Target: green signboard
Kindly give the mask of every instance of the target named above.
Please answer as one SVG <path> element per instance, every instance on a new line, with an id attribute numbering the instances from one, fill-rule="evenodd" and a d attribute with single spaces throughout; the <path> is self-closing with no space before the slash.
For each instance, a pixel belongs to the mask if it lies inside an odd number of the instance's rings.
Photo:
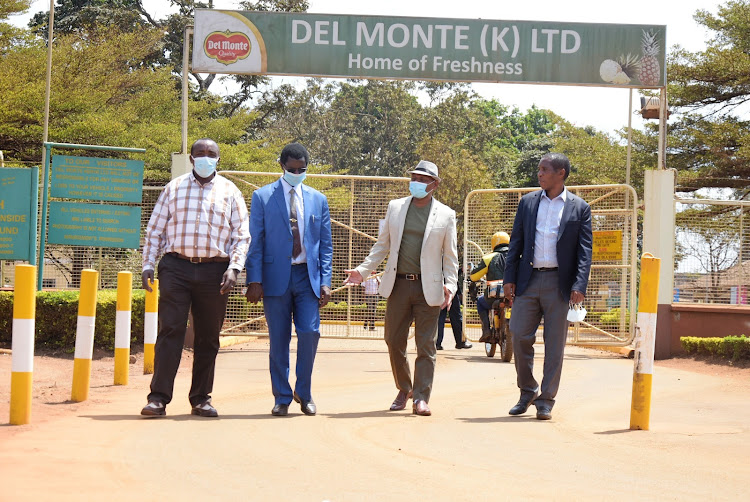
<path id="1" fill-rule="evenodd" d="M 82 203 L 50 201 L 49 228 L 47 242 L 56 244 L 135 249 L 139 247 L 140 235 L 141 207 Z"/>
<path id="2" fill-rule="evenodd" d="M 0 260 L 29 260 L 34 254 L 36 243 L 36 225 L 38 182 L 38 167 L 30 169 L 0 168 Z"/>
<path id="3" fill-rule="evenodd" d="M 52 156 L 52 167 L 51 196 L 62 198 L 127 202 L 133 202 L 140 203 L 142 199 L 142 189 L 144 161 L 88 157 L 66 156 Z"/>
<path id="4" fill-rule="evenodd" d="M 192 70 L 199 72 L 365 78 L 532 83 L 647 88 L 665 87 L 665 53 L 666 25 L 630 25 L 471 19 L 451 19 L 234 11 L 196 9 Z"/>

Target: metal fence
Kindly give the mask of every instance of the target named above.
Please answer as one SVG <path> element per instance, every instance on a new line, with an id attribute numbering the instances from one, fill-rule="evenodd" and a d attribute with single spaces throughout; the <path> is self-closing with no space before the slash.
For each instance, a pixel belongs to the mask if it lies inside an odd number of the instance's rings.
<path id="1" fill-rule="evenodd" d="M 587 310 L 586 321 L 571 325 L 568 337 L 569 343 L 596 345 L 627 345 L 632 339 L 634 333 L 635 315 L 630 315 L 635 304 L 637 214 L 636 209 L 636 192 L 628 185 L 600 185 L 596 186 L 572 186 L 567 189 L 590 203 L 595 242 L 594 257 L 584 306 Z M 464 212 L 464 245 L 463 262 L 464 270 L 470 269 L 472 264 L 478 263 L 484 254 L 491 252 L 490 241 L 492 234 L 498 231 L 511 232 L 518 204 L 522 196 L 539 188 L 522 189 L 475 190 L 467 196 Z M 464 294 L 464 319 L 466 336 L 474 341 L 481 336 L 481 326 L 476 310 L 476 304 Z M 621 242 L 619 250 L 605 254 L 596 249 L 599 232 L 620 232 Z"/>
<path id="2" fill-rule="evenodd" d="M 358 265 L 367 256 L 379 233 L 379 222 L 383 219 L 390 200 L 408 195 L 408 178 L 319 175 L 309 174 L 305 183 L 328 196 L 331 217 L 334 249 L 333 262 L 333 299 L 321 312 L 323 337 L 382 338 L 385 299 L 379 298 L 375 318 L 375 330 L 364 329 L 364 322 L 369 318 L 363 287 L 342 287 L 344 271 Z M 625 185 L 567 187 L 591 204 L 594 230 L 623 230 L 622 259 L 614 261 L 594 261 L 585 306 L 588 312 L 586 322 L 571 330 L 571 341 L 579 343 L 624 344 L 629 341 L 635 317 L 629 315 L 635 302 L 635 192 Z M 162 186 L 144 186 L 142 202 L 141 247 L 136 250 L 74 246 L 48 245 L 45 249 L 43 287 L 47 289 L 77 289 L 81 269 L 92 268 L 100 271 L 100 289 L 115 289 L 118 271 L 128 270 L 133 273 L 134 288 L 140 288 L 141 255 L 145 229 Z M 463 266 L 477 262 L 483 253 L 489 252 L 489 238 L 495 231 L 504 230 L 510 233 L 518 202 L 522 195 L 535 189 L 477 190 L 467 197 L 465 208 Z M 244 270 L 229 298 L 223 334 L 268 334 L 261 304 L 249 305 L 244 298 Z M 221 174 L 232 180 L 240 189 L 249 205 L 254 190 L 277 179 L 280 173 L 222 171 Z M 469 339 L 478 340 L 481 330 L 474 304 L 465 299 L 465 330 Z M 12 262 L 4 262 L 2 269 L 3 284 L 11 287 L 15 283 Z"/>
<path id="3" fill-rule="evenodd" d="M 329 337 L 382 338 L 385 299 L 380 297 L 375 316 L 376 330 L 364 330 L 364 321 L 369 318 L 363 287 L 342 287 L 345 269 L 350 269 L 362 262 L 377 239 L 380 221 L 384 218 L 388 203 L 392 199 L 408 195 L 408 178 L 319 175 L 308 174 L 305 183 L 327 195 L 330 210 L 334 251 L 333 258 L 333 300 L 321 310 L 322 334 Z M 115 289 L 117 285 L 117 272 L 126 270 L 133 272 L 133 288 L 141 288 L 142 250 L 146 226 L 163 186 L 143 187 L 140 246 L 137 250 L 75 246 L 49 245 L 45 248 L 43 289 L 78 289 L 81 269 L 91 268 L 100 271 L 100 289 Z M 223 334 L 248 334 L 267 335 L 267 329 L 261 303 L 254 305 L 246 303 L 244 295 L 245 274 L 244 269 L 238 280 L 238 284 L 230 294 Z M 278 179 L 280 173 L 265 173 L 234 171 L 221 171 L 222 175 L 232 180 L 242 192 L 249 207 L 254 190 Z M 13 262 L 2 262 L 3 283 L 11 288 L 15 282 Z"/>
<path id="4" fill-rule="evenodd" d="M 364 329 L 365 322 L 369 317 L 362 286 L 346 287 L 341 286 L 346 276 L 343 272 L 360 264 L 369 253 L 378 236 L 381 221 L 384 217 L 390 200 L 408 195 L 408 178 L 350 176 L 309 174 L 304 183 L 327 195 L 331 219 L 333 250 L 332 300 L 321 311 L 321 335 L 329 337 L 367 338 L 382 338 L 385 299 L 380 296 L 375 315 L 375 330 Z M 224 332 L 226 334 L 248 333 L 253 334 L 268 334 L 261 305 L 246 304 L 243 289 L 230 298 Z M 240 188 L 249 204 L 254 190 L 277 179 L 280 174 L 235 172 L 222 172 Z M 239 282 L 244 285 L 244 270 Z"/>
<path id="5" fill-rule="evenodd" d="M 675 248 L 674 303 L 698 303 L 748 305 L 748 289 L 750 285 L 750 202 L 675 198 L 675 221 L 676 227 Z"/>

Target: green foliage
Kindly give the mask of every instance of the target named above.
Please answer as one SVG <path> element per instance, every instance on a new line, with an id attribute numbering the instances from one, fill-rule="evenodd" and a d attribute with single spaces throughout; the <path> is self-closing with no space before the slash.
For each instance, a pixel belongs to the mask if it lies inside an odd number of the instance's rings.
<path id="1" fill-rule="evenodd" d="M 620 184 L 626 182 L 626 162 L 627 153 L 625 145 L 620 144 L 619 140 L 605 133 L 597 131 L 592 128 L 579 128 L 562 118 L 553 114 L 553 118 L 556 128 L 552 135 L 553 145 L 553 150 L 567 155 L 571 162 L 572 167 L 571 172 L 566 184 L 577 185 Z M 633 155 L 631 162 L 630 184 L 634 187 L 639 195 L 643 196 L 643 173 L 646 166 L 645 158 Z"/>
<path id="2" fill-rule="evenodd" d="M 615 325 L 619 324 L 620 320 L 621 313 L 621 309 L 618 307 L 601 314 L 600 319 L 600 323 L 610 325 Z M 630 319 L 630 314 L 629 309 L 626 309 L 625 316 L 625 321 L 626 325 L 629 325 Z"/>
<path id="3" fill-rule="evenodd" d="M 746 338 L 744 334 L 740 336 L 730 336 L 722 338 L 714 337 L 707 338 L 697 337 L 681 337 L 680 340 L 682 347 L 688 355 L 709 356 L 719 357 L 729 359 L 734 362 L 741 360 L 750 360 L 750 338 Z"/>
<path id="4" fill-rule="evenodd" d="M 75 346 L 75 338 L 77 326 L 79 291 L 43 291 L 36 294 L 35 346 L 61 348 L 72 351 Z M 116 291 L 98 291 L 97 299 L 94 346 L 113 351 L 116 319 L 116 305 L 117 295 Z M 144 290 L 135 290 L 132 295 L 131 342 L 143 343 L 145 296 Z M 13 292 L 0 292 L 0 344 L 10 345 L 12 338 Z"/>
<path id="5" fill-rule="evenodd" d="M 750 50 L 750 2 L 743 0 L 731 0 L 720 6 L 715 15 L 703 10 L 696 12 L 695 21 L 713 33 L 704 51 L 692 52 L 676 46 L 669 56 L 667 72 L 670 78 L 668 89 L 670 103 L 682 115 L 670 125 L 670 154 L 668 163 L 679 170 L 678 180 L 683 190 L 693 190 L 703 187 L 726 187 L 738 189 L 740 195 L 748 193 L 747 181 L 750 177 L 750 123 L 737 111 L 750 97 Z"/>
<path id="6" fill-rule="evenodd" d="M 0 20 L 5 20 L 11 15 L 21 13 L 25 11 L 29 8 L 31 4 L 31 0 L 2 0 L 0 3 Z"/>
<path id="7" fill-rule="evenodd" d="M 151 68 L 144 64 L 150 53 L 158 48 L 162 32 L 145 28 L 131 33 L 118 32 L 114 29 L 90 33 L 84 38 L 74 34 L 58 37 L 54 45 L 52 90 L 49 136 L 58 142 L 136 147 L 146 148 L 146 153 L 130 156 L 146 162 L 146 180 L 165 181 L 170 177 L 171 154 L 181 148 L 179 94 L 169 67 Z M 38 41 L 9 47 L 6 55 L 0 59 L 0 94 L 3 98 L 5 112 L 0 117 L 0 140 L 8 160 L 40 162 L 41 156 L 40 145 L 43 125 L 44 83 L 46 48 Z M 265 145 L 244 142 L 246 130 L 253 120 L 253 113 L 243 108 L 227 118 L 221 114 L 223 103 L 217 96 L 206 96 L 203 100 L 189 102 L 190 125 L 188 138 L 213 137 L 220 145 L 225 164 L 241 164 L 263 157 L 256 152 Z M 113 155 L 104 151 L 101 155 Z"/>
<path id="8" fill-rule="evenodd" d="M 30 6 L 32 0 L 0 0 L 0 56 L 4 55 L 6 47 L 19 43 L 23 37 L 23 31 L 4 21 L 14 14 L 19 14 L 26 11 Z"/>

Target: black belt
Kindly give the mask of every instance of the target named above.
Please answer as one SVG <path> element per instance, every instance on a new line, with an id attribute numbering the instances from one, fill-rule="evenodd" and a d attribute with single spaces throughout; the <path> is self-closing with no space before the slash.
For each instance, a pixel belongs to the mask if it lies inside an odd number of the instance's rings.
<path id="1" fill-rule="evenodd" d="M 545 272 L 548 271 L 557 271 L 558 269 L 558 267 L 541 267 L 537 268 L 534 268 L 535 271 Z"/>
<path id="2" fill-rule="evenodd" d="M 193 264 L 210 263 L 218 263 L 216 262 L 226 263 L 230 262 L 229 257 L 189 257 L 176 252 L 169 252 L 168 255 L 184 260 L 188 261 Z"/>
<path id="3" fill-rule="evenodd" d="M 421 274 L 396 274 L 396 277 L 400 279 L 404 279 L 413 281 L 420 280 L 421 278 Z"/>

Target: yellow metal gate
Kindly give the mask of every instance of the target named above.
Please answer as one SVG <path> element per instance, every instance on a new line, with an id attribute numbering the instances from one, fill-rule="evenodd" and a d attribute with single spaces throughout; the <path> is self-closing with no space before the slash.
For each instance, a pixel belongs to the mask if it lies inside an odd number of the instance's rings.
<path id="1" fill-rule="evenodd" d="M 332 298 L 329 304 L 321 310 L 321 335 L 325 337 L 382 339 L 385 299 L 378 296 L 374 317 L 374 329 L 365 329 L 366 322 L 373 317 L 365 298 L 363 286 L 342 287 L 346 275 L 343 270 L 351 269 L 360 264 L 369 253 L 372 246 L 377 240 L 381 221 L 384 217 L 390 200 L 408 195 L 409 178 L 308 174 L 304 184 L 320 191 L 327 196 L 330 211 L 333 246 Z M 255 335 L 268 335 L 262 304 L 248 304 L 244 298 L 245 270 L 230 296 L 222 335 L 250 334 Z M 233 171 L 224 171 L 220 173 L 232 180 L 243 193 L 246 203 L 250 206 L 253 190 L 277 180 L 282 172 L 268 173 Z M 382 264 L 377 272 L 384 270 Z"/>
<path id="2" fill-rule="evenodd" d="M 637 229 L 636 194 L 632 187 L 624 185 L 567 186 L 569 191 L 577 195 L 590 204 L 594 237 L 593 261 L 584 306 L 587 311 L 585 320 L 580 323 L 571 324 L 568 335 L 568 343 L 584 345 L 602 345 L 625 346 L 633 340 L 636 306 L 636 241 Z M 490 252 L 490 237 L 497 231 L 511 232 L 518 204 L 522 196 L 539 188 L 522 189 L 501 189 L 472 191 L 466 198 L 464 212 L 463 265 L 465 272 L 481 260 L 482 256 Z M 464 330 L 469 340 L 477 340 L 481 335 L 481 327 L 474 302 L 464 293 Z M 466 274 L 464 291 L 468 292 L 468 274 Z"/>

